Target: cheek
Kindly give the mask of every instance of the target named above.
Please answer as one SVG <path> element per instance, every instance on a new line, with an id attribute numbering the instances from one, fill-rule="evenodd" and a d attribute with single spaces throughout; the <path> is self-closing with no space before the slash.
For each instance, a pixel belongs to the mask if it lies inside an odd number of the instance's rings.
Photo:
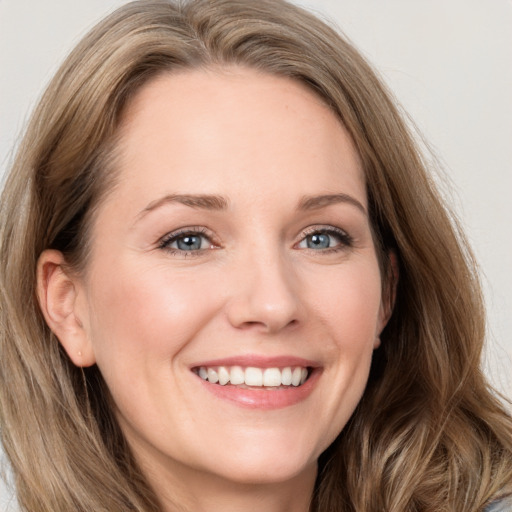
<path id="1" fill-rule="evenodd" d="M 89 316 L 91 321 L 91 338 L 99 366 L 132 366 L 131 370 L 136 371 L 135 367 L 145 360 L 151 360 L 151 364 L 168 364 L 197 332 L 207 324 L 218 309 L 214 294 L 205 293 L 209 281 L 191 272 L 186 273 L 168 269 L 163 266 L 153 266 L 149 268 L 118 264 L 113 272 L 100 272 L 102 278 L 95 280 L 99 285 L 91 287 L 92 298 L 89 302 L 92 306 Z"/>
<path id="2" fill-rule="evenodd" d="M 377 262 L 371 259 L 363 263 L 344 266 L 340 265 L 336 272 L 330 272 L 329 276 L 324 281 L 325 285 L 319 286 L 317 281 L 317 286 L 307 285 L 313 294 L 311 302 L 316 310 L 316 314 L 329 329 L 338 349 L 343 345 L 343 354 L 364 350 L 369 343 L 372 348 L 380 329 L 381 301 L 381 280 Z"/>
<path id="3" fill-rule="evenodd" d="M 331 364 L 330 371 L 334 388 L 330 398 L 337 401 L 341 396 L 346 404 L 351 401 L 354 408 L 362 394 L 367 381 L 369 369 L 373 352 L 377 345 L 381 327 L 380 323 L 381 311 L 381 285 L 380 274 L 377 263 L 370 260 L 364 264 L 340 267 L 338 272 L 331 274 L 329 286 L 316 288 L 315 302 L 316 316 L 319 320 L 318 329 L 323 335 L 315 336 L 320 340 Z"/>

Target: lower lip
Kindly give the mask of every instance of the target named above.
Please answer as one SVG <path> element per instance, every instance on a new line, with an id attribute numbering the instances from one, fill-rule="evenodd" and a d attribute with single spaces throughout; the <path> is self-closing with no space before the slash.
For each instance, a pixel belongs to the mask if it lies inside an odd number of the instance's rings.
<path id="1" fill-rule="evenodd" d="M 267 410 L 283 408 L 297 404 L 305 400 L 311 394 L 317 383 L 321 373 L 320 369 L 316 368 L 311 374 L 304 384 L 296 387 L 292 386 L 277 389 L 253 388 L 249 389 L 231 385 L 225 385 L 213 384 L 197 376 L 208 391 L 219 398 L 232 402 L 242 407 Z"/>

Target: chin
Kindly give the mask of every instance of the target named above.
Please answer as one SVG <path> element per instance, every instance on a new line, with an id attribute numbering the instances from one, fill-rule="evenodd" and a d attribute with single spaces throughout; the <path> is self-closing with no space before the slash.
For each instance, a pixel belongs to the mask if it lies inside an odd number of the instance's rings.
<path id="1" fill-rule="evenodd" d="M 288 440 L 281 439 L 278 443 L 277 439 L 267 440 L 261 439 L 255 439 L 242 445 L 234 443 L 228 454 L 213 453 L 215 472 L 220 476 L 228 480 L 241 484 L 276 484 L 286 482 L 297 478 L 306 473 L 316 472 L 318 455 L 326 448 L 322 447 L 308 449 L 308 443 L 290 439 L 294 436 L 288 436 Z"/>
<path id="2" fill-rule="evenodd" d="M 238 484 L 253 485 L 264 485 L 279 484 L 291 481 L 300 477 L 305 474 L 316 473 L 317 463 L 316 459 L 301 463 L 279 460 L 274 457 L 269 457 L 263 461 L 263 459 L 242 464 L 239 463 L 219 475 L 225 479 Z"/>

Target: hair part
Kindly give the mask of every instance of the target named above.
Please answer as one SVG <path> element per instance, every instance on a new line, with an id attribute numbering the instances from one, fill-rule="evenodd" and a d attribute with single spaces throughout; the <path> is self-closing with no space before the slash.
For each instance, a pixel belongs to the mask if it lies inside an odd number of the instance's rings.
<path id="1" fill-rule="evenodd" d="M 485 330 L 482 299 L 474 261 L 460 229 L 439 197 L 416 144 L 388 91 L 354 47 L 327 25 L 300 8 L 279 0 L 198 0 L 176 3 L 164 0 L 143 0 L 124 5 L 95 27 L 70 54 L 50 84 L 32 118 L 3 191 L 0 207 L 0 413 L 2 440 L 13 469 L 21 508 L 27 511 L 155 511 L 160 505 L 134 460 L 113 415 L 110 396 L 97 367 L 83 369 L 73 366 L 42 318 L 35 293 L 37 259 L 45 248 L 61 250 L 72 269 L 84 271 L 95 211 L 117 182 L 116 151 L 123 111 L 140 88 L 160 74 L 189 69 L 241 66 L 299 81 L 313 90 L 338 116 L 355 143 L 365 170 L 371 221 L 386 283 L 391 281 L 386 257 L 392 251 L 397 257 L 400 276 L 393 316 L 382 334 L 382 346 L 376 351 L 367 389 L 350 422 L 320 460 L 313 510 L 370 512 L 416 510 L 457 511 L 478 510 L 498 492 L 512 492 L 512 421 L 489 389 L 479 367 Z"/>

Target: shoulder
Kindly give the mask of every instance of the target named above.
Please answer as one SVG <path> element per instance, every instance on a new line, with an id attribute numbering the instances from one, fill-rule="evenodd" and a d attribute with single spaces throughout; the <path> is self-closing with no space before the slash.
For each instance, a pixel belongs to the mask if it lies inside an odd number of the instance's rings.
<path id="1" fill-rule="evenodd" d="M 484 512 L 512 512 L 512 497 L 506 497 L 508 498 L 501 499 L 493 502 L 485 508 Z"/>

